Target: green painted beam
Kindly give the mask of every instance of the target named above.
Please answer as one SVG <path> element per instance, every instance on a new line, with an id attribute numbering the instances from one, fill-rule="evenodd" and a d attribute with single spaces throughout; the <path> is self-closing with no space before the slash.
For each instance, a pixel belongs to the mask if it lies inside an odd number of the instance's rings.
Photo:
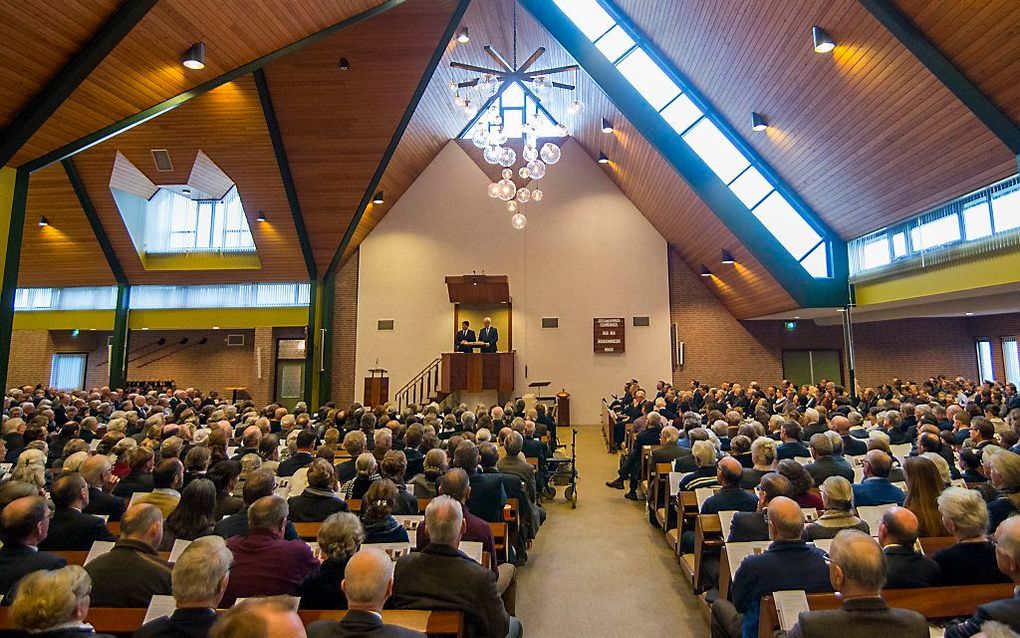
<path id="1" fill-rule="evenodd" d="M 356 211 L 341 242 L 336 251 L 326 272 L 326 276 L 334 275 L 339 267 L 344 253 L 354 234 L 402 137 L 428 86 L 437 67 L 443 56 L 450 41 L 453 37 L 471 0 L 460 0 L 433 54 L 401 119 L 398 124 Z"/>
<path id="2" fill-rule="evenodd" d="M 287 157 L 285 146 L 279 128 L 264 70 L 260 68 L 253 72 L 253 75 L 276 158 L 280 174 L 285 190 L 292 218 L 299 241 L 310 280 L 316 278 L 316 265 L 305 226 L 299 200 Z"/>
<path id="3" fill-rule="evenodd" d="M 14 118 L 0 136 L 0 167 L 6 164 L 135 26 L 146 16 L 158 0 L 127 0 L 120 7 L 78 52 L 57 74 Z"/>
<path id="4" fill-rule="evenodd" d="M 28 189 L 30 175 L 28 171 L 18 169 L 15 178 L 11 208 L 2 282 L 0 290 L 0 350 L 0 388 L 7 388 L 7 376 L 13 332 L 14 304 L 18 281 L 21 251 L 24 231 Z"/>
<path id="5" fill-rule="evenodd" d="M 308 406 L 314 409 L 331 400 L 333 364 L 332 352 L 336 274 L 327 276 L 324 280 L 323 284 L 320 325 L 320 342 L 321 360 L 323 364 L 319 379 L 318 406 Z"/>
<path id="6" fill-rule="evenodd" d="M 110 389 L 125 388 L 128 374 L 128 358 L 130 334 L 130 293 L 131 287 L 125 283 L 120 283 L 117 288 L 117 300 L 109 363 L 109 385 Z"/>
<path id="7" fill-rule="evenodd" d="M 312 279 L 310 285 L 308 315 L 308 323 L 306 327 L 305 358 L 305 364 L 303 386 L 303 399 L 308 405 L 310 412 L 319 407 L 312 404 L 317 390 L 315 386 L 319 377 L 318 370 L 319 361 L 315 355 L 316 347 L 318 340 L 318 313 L 321 300 L 322 281 Z"/>
<path id="8" fill-rule="evenodd" d="M 273 61 L 333 35 L 349 27 L 353 26 L 403 4 L 407 0 L 387 0 L 378 5 L 241 66 L 185 92 L 92 133 L 82 138 L 27 163 L 21 167 L 33 172 L 74 155 L 167 112 L 196 97 L 213 90 L 227 83 L 249 74 Z"/>
<path id="9" fill-rule="evenodd" d="M 128 281 L 124 271 L 104 229 L 102 223 L 71 158 L 66 158 L 62 163 L 81 206 L 87 218 L 115 279 L 119 285 L 127 285 Z"/>

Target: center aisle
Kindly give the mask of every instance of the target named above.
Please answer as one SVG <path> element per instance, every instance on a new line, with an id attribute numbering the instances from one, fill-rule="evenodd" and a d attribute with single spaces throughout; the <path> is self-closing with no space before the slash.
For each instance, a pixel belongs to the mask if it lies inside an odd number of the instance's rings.
<path id="1" fill-rule="evenodd" d="M 527 636 L 622 636 L 657 635 L 708 637 L 709 628 L 661 532 L 648 524 L 643 503 L 624 500 L 622 491 L 607 488 L 603 483 L 614 478 L 619 456 L 607 454 L 598 426 L 578 427 L 577 453 L 579 474 L 578 507 L 573 511 L 563 498 L 563 488 L 559 486 L 556 501 L 544 505 L 549 515 L 530 553 L 528 565 L 518 569 L 517 612 Z M 569 441 L 569 431 L 559 433 L 562 439 Z"/>

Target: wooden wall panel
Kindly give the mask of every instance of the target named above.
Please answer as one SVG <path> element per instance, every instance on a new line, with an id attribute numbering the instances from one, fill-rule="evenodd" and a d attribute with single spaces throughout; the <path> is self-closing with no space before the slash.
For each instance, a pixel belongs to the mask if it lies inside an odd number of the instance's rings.
<path id="1" fill-rule="evenodd" d="M 4 62 L 0 67 L 0 130 L 6 127 L 17 113 L 21 111 L 35 95 L 39 93 L 119 7 L 120 0 L 8 0 L 0 3 L 0 40 L 3 44 Z"/>
<path id="2" fill-rule="evenodd" d="M 300 281 L 308 278 L 253 78 L 246 76 L 194 99 L 156 119 L 151 120 L 76 156 L 75 162 L 100 215 L 105 229 L 131 283 L 229 282 L 242 281 Z M 237 184 L 262 265 L 261 270 L 216 270 L 173 272 L 144 270 L 109 190 L 110 176 L 118 151 L 156 185 L 181 185 L 187 182 L 200 149 Z M 155 148 L 168 149 L 173 165 L 173 172 L 157 172 L 150 151 Z M 269 222 L 259 224 L 256 220 L 259 210 L 265 211 Z"/>
<path id="3" fill-rule="evenodd" d="M 116 282 L 62 165 L 56 164 L 31 175 L 26 208 L 26 217 L 18 280 L 19 287 L 47 287 L 112 285 Z M 49 220 L 49 226 L 41 227 L 37 224 L 41 215 Z"/>
<path id="4" fill-rule="evenodd" d="M 582 115 L 570 118 L 565 107 L 576 97 L 568 92 L 553 91 L 542 101 L 556 117 L 563 118 L 571 133 L 594 159 L 603 148 L 614 161 L 606 169 L 612 179 L 696 272 L 703 262 L 720 276 L 704 281 L 737 318 L 748 318 L 796 308 L 796 302 L 762 267 L 654 149 L 632 129 L 599 88 L 582 72 L 577 75 L 578 97 L 588 106 Z M 449 69 L 450 60 L 488 66 L 491 61 L 481 47 L 490 43 L 509 59 L 511 54 L 512 3 L 507 0 L 474 0 L 462 21 L 470 28 L 471 40 L 468 44 L 451 43 L 381 182 L 389 204 L 369 207 L 344 258 L 349 258 L 358 244 L 384 216 L 388 206 L 408 188 L 450 138 L 455 136 L 467 121 L 453 103 L 448 84 L 451 79 L 461 81 L 473 77 L 469 72 Z M 522 61 L 539 45 L 548 49 L 536 66 L 544 68 L 569 64 L 574 61 L 526 11 L 518 10 L 518 59 Z M 737 258 L 739 266 L 719 265 L 720 249 L 729 249 Z M 600 132 L 600 117 L 607 116 L 618 129 L 610 138 Z M 571 83 L 575 78 L 568 74 L 561 79 Z M 469 92 L 464 95 L 474 100 L 476 94 Z M 555 198 L 555 192 L 547 192 L 546 197 Z"/>
<path id="5" fill-rule="evenodd" d="M 249 0 L 161 0 L 60 108 L 14 158 L 11 164 L 19 165 L 189 89 L 248 62 L 381 3 L 381 0 L 263 0 L 255 3 Z M 15 16 L 15 32 L 25 25 L 30 41 L 6 39 L 6 27 L 0 34 L 6 50 L 9 42 L 20 42 L 25 59 L 62 57 L 47 52 L 50 41 L 67 39 L 60 50 L 74 52 L 83 32 L 89 34 L 106 6 L 119 4 L 110 0 L 55 2 L 51 0 L 30 0 L 31 6 L 23 8 L 26 2 L 4 2 Z M 197 41 L 204 41 L 207 49 L 206 67 L 199 71 L 188 70 L 180 64 L 181 54 Z M 51 75 L 61 66 L 54 61 L 38 71 L 37 76 Z M 46 37 L 46 33 L 58 30 L 67 32 Z M 91 25 L 89 30 L 71 22 Z M 0 86 L 9 83 L 0 76 Z M 72 5 L 65 17 L 65 5 Z M 6 10 L 0 25 L 6 23 Z M 35 33 L 45 34 L 37 39 Z"/>
<path id="6" fill-rule="evenodd" d="M 934 205 L 1016 172 L 1016 158 L 918 61 L 855 0 L 806 3 L 800 0 L 784 0 L 653 3 L 640 0 L 618 0 L 618 6 L 636 23 L 804 199 L 844 238 L 852 238 L 911 216 Z M 816 55 L 811 46 L 810 29 L 813 24 L 825 26 L 839 44 L 832 55 Z M 750 132 L 751 111 L 763 113 L 771 126 L 765 135 Z M 976 2 L 941 2 L 923 3 L 937 13 L 951 4 L 975 6 Z M 982 38 L 983 34 L 970 30 L 968 38 Z M 957 30 L 959 21 L 945 26 Z"/>
<path id="7" fill-rule="evenodd" d="M 974 84 L 1016 123 L 1020 123 L 1020 82 L 1016 81 L 1020 73 L 1020 3 L 1015 0 L 897 0 L 896 4 L 943 54 L 947 56 Z"/>
<path id="8" fill-rule="evenodd" d="M 452 0 L 410 2 L 266 66 L 266 75 L 312 248 L 320 273 L 328 267 L 430 59 L 457 4 Z M 350 71 L 340 71 L 337 65 L 341 55 L 349 59 Z"/>

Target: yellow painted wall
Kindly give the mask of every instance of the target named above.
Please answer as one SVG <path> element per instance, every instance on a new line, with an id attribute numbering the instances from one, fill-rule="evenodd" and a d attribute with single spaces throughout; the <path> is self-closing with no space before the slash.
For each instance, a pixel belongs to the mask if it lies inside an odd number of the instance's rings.
<path id="1" fill-rule="evenodd" d="M 172 270 L 176 271 L 193 270 L 228 270 L 259 269 L 263 266 L 256 252 L 244 253 L 211 253 L 196 252 L 177 254 L 138 254 L 145 270 Z"/>
<path id="2" fill-rule="evenodd" d="M 115 310 L 80 310 L 78 311 L 20 311 L 15 313 L 13 326 L 15 330 L 72 330 L 76 328 L 80 330 L 90 329 L 105 330 L 113 330 L 115 315 Z"/>
<path id="3" fill-rule="evenodd" d="M 160 310 L 131 310 L 129 326 L 132 331 L 145 328 L 156 329 L 206 329 L 214 327 L 227 328 L 251 328 L 303 326 L 307 325 L 308 311 L 306 307 L 286 308 L 251 308 Z"/>
<path id="4" fill-rule="evenodd" d="M 0 168 L 0 280 L 2 280 L 5 266 L 5 260 L 2 256 L 6 254 L 7 241 L 8 239 L 13 198 L 16 170 L 8 167 Z"/>
<path id="5" fill-rule="evenodd" d="M 482 319 L 489 317 L 492 321 L 492 325 L 497 329 L 499 338 L 497 345 L 498 351 L 503 352 L 511 350 L 511 333 L 509 323 L 510 314 L 507 305 L 502 304 L 484 305 L 460 304 L 458 308 L 456 324 L 456 330 L 460 330 L 460 322 L 466 320 L 470 322 L 470 329 L 474 330 L 477 338 L 483 327 Z"/>
<path id="6" fill-rule="evenodd" d="M 913 272 L 856 285 L 856 299 L 858 307 L 907 299 L 911 299 L 990 286 L 1020 282 L 1020 248 L 1012 248 Z"/>

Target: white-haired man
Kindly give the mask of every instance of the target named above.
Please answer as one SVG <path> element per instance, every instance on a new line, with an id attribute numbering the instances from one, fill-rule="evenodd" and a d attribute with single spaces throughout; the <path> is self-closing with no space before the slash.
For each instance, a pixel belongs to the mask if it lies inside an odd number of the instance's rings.
<path id="1" fill-rule="evenodd" d="M 493 353 L 497 352 L 498 334 L 498 330 L 493 325 L 490 317 L 483 318 L 483 326 L 478 335 L 478 340 L 486 345 L 481 346 L 481 352 L 489 353 Z"/>

